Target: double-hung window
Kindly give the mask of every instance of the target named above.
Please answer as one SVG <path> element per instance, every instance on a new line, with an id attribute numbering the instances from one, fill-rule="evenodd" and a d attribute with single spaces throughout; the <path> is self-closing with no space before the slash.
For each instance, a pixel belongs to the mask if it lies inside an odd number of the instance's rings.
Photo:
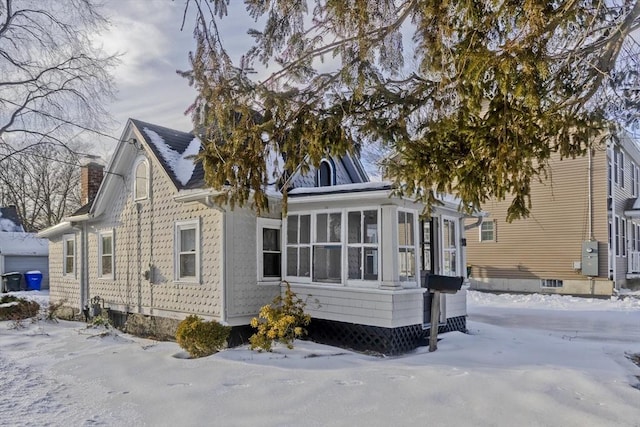
<path id="1" fill-rule="evenodd" d="M 75 275 L 75 235 L 65 235 L 63 238 L 63 275 Z"/>
<path id="2" fill-rule="evenodd" d="M 342 214 L 338 212 L 334 213 L 320 213 L 316 214 L 315 240 L 313 246 L 313 281 L 317 282 L 340 283 L 342 276 L 342 244 L 341 240 L 342 228 Z"/>
<path id="3" fill-rule="evenodd" d="M 449 276 L 456 276 L 459 274 L 458 269 L 458 235 L 457 224 L 455 220 L 446 218 L 443 218 L 442 222 L 443 226 L 442 228 L 443 248 L 443 274 Z"/>
<path id="4" fill-rule="evenodd" d="M 366 210 L 364 211 L 351 211 L 347 213 L 348 247 L 348 279 L 353 280 L 378 280 L 379 263 L 378 234 L 378 210 Z"/>
<path id="5" fill-rule="evenodd" d="M 495 234 L 495 221 L 483 221 L 480 227 L 480 242 L 492 242 L 496 241 Z"/>
<path id="6" fill-rule="evenodd" d="M 180 221 L 176 223 L 175 230 L 175 272 L 176 280 L 187 282 L 199 282 L 200 259 L 200 247 L 199 224 L 199 220 L 191 220 L 187 221 Z"/>
<path id="7" fill-rule="evenodd" d="M 398 211 L 398 254 L 399 276 L 400 281 L 415 281 L 415 274 L 416 268 L 415 259 L 414 214 L 410 212 Z"/>
<path id="8" fill-rule="evenodd" d="M 310 277 L 311 265 L 310 261 L 311 247 L 311 215 L 307 214 L 297 214 L 287 216 L 287 242 L 286 275 L 297 277 Z"/>
<path id="9" fill-rule="evenodd" d="M 99 267 L 99 277 L 104 278 L 114 278 L 114 235 L 112 230 L 108 232 L 103 232 L 99 234 L 99 257 L 98 261 Z"/>
<path id="10" fill-rule="evenodd" d="M 258 264 L 258 280 L 261 282 L 279 282 L 281 278 L 281 224 L 280 220 L 262 218 L 258 218 L 257 243 L 258 252 L 257 256 Z"/>

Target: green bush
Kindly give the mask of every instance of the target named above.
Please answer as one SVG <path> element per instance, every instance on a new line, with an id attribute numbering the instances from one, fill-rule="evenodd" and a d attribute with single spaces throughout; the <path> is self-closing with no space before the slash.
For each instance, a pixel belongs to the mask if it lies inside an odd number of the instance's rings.
<path id="1" fill-rule="evenodd" d="M 275 341 L 285 344 L 289 349 L 293 349 L 293 343 L 295 339 L 304 336 L 307 332 L 304 327 L 309 325 L 311 319 L 310 315 L 304 313 L 304 309 L 306 305 L 304 301 L 296 296 L 296 294 L 292 291 L 288 282 L 285 282 L 286 288 L 284 297 L 280 294 L 273 300 L 272 304 L 263 306 L 259 313 L 259 317 L 251 319 L 251 326 L 257 329 L 256 333 L 249 338 L 251 349 L 270 351 L 274 340 Z"/>
<path id="2" fill-rule="evenodd" d="M 206 321 L 195 315 L 190 315 L 179 324 L 176 333 L 176 342 L 194 358 L 204 357 L 212 354 L 223 348 L 230 333 L 231 327 L 223 325 L 215 321 Z"/>
<path id="3" fill-rule="evenodd" d="M 0 320 L 20 320 L 34 317 L 38 315 L 40 309 L 40 305 L 37 302 L 28 300 L 10 295 L 4 295 L 0 300 Z"/>

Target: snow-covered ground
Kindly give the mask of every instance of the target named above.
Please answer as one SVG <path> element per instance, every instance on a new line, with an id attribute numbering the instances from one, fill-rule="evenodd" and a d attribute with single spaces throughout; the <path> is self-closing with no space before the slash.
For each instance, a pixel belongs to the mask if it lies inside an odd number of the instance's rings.
<path id="1" fill-rule="evenodd" d="M 626 357 L 640 352 L 640 299 L 605 300 L 535 295 L 494 295 L 469 291 L 469 334 L 455 333 L 441 334 L 437 352 L 429 353 L 425 347 L 406 355 L 383 359 L 307 342 L 297 342 L 294 350 L 278 348 L 272 353 L 253 353 L 245 347 L 229 349 L 206 358 L 190 360 L 176 344 L 136 338 L 119 332 L 105 336 L 81 323 L 24 323 L 28 327 L 14 330 L 12 322 L 0 322 L 0 426 L 143 426 L 534 426 L 640 426 L 640 388 L 640 369 Z M 28 292 L 21 294 L 47 304 L 47 292 Z"/>

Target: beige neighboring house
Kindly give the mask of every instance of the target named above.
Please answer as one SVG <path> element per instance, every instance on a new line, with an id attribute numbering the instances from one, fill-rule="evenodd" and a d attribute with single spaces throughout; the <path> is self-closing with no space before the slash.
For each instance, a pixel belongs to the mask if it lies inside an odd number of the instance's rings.
<path id="1" fill-rule="evenodd" d="M 304 174 L 295 171 L 286 184 L 290 189 L 287 216 L 282 215 L 282 195 L 275 185 L 269 191 L 269 212 L 258 216 L 252 210 L 216 204 L 216 192 L 205 185 L 202 166 L 190 158 L 200 150 L 200 142 L 193 134 L 130 119 L 99 184 L 103 168 L 91 162 L 82 170 L 89 203 L 59 224 L 39 233 L 50 240 L 50 297 L 53 302 L 64 301 L 77 317 L 84 311 L 90 316 L 95 305 L 107 310 L 114 323 L 157 335 L 172 336 L 178 321 L 191 314 L 233 326 L 233 342 L 247 339 L 253 331 L 247 325 L 260 309 L 280 293 L 285 279 L 296 293 L 307 301 L 307 310 L 313 318 L 309 334 L 317 341 L 391 354 L 408 351 L 422 343 L 431 326 L 429 293 L 422 285 L 421 270 L 452 276 L 465 276 L 463 245 L 465 219 L 451 199 L 437 208 L 431 221 L 420 221 L 421 206 L 409 200 L 391 197 L 392 186 L 384 182 L 371 183 L 359 160 L 348 155 L 323 159 L 318 169 Z M 442 330 L 466 330 L 466 290 L 443 295 L 440 302 L 443 309 L 437 327 Z"/>
<path id="2" fill-rule="evenodd" d="M 640 155 L 637 143 L 626 134 L 616 138 L 608 136 L 585 156 L 560 160 L 556 155 L 550 162 L 549 177 L 543 182 L 531 182 L 531 214 L 529 218 L 507 223 L 505 219 L 510 200 L 486 203 L 482 209 L 489 214 L 478 229 L 467 236 L 467 252 L 471 278 L 471 288 L 490 291 L 529 292 L 607 296 L 626 286 L 628 280 L 640 276 Z"/>

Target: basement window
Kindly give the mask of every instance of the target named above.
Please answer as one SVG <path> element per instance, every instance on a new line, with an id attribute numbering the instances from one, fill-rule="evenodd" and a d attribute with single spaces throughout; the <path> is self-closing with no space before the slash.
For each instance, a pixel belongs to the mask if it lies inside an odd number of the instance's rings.
<path id="1" fill-rule="evenodd" d="M 563 281 L 559 279 L 541 279 L 541 287 L 544 288 L 559 288 L 563 287 Z"/>

